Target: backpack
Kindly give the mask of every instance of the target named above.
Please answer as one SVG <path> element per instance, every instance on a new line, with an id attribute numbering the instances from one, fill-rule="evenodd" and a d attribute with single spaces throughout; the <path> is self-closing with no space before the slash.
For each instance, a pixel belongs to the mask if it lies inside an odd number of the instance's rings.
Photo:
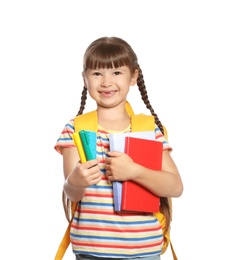
<path id="1" fill-rule="evenodd" d="M 126 109 L 131 118 L 131 126 L 132 132 L 145 131 L 155 130 L 155 124 L 153 116 L 150 115 L 140 114 L 135 115 L 131 106 L 127 100 L 126 103 Z M 97 116 L 97 112 L 96 110 L 88 112 L 75 117 L 74 120 L 74 124 L 75 132 L 77 132 L 84 129 L 97 132 L 98 124 Z M 166 218 L 160 211 L 153 214 L 158 219 L 161 224 L 163 230 L 164 236 L 164 243 L 162 249 L 162 254 L 164 254 L 167 249 L 168 245 L 170 245 L 173 257 L 173 260 L 178 260 L 172 244 L 170 238 L 170 227 L 166 233 L 165 227 L 166 229 Z M 63 257 L 70 243 L 70 231 L 71 223 L 70 222 L 59 246 L 54 260 L 59 260 L 63 259 Z M 71 209 L 72 215 L 71 222 L 73 217 L 73 213 L 74 213 L 76 209 L 77 203 L 72 203 Z M 168 138 L 167 131 L 164 126 L 164 135 L 166 139 Z M 171 198 L 169 198 L 170 207 L 172 208 Z"/>

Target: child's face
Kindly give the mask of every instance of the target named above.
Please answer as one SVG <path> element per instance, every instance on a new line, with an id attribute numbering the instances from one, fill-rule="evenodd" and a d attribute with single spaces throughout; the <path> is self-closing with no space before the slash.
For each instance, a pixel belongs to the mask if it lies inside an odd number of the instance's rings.
<path id="1" fill-rule="evenodd" d="M 122 67 L 109 69 L 89 69 L 83 73 L 84 83 L 87 88 L 90 95 L 98 104 L 105 106 L 113 106 L 121 101 L 125 101 L 130 87 L 136 84 L 138 75 L 138 70 L 132 75 L 128 66 L 122 66 Z"/>

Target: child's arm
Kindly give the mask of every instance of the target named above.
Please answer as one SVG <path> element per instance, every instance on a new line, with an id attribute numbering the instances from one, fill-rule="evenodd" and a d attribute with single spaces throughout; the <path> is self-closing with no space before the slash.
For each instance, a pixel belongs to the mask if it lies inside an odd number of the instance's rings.
<path id="1" fill-rule="evenodd" d="M 162 167 L 162 171 L 156 171 L 148 169 L 138 164 L 134 163 L 132 159 L 127 155 L 123 153 L 117 152 L 109 152 L 109 157 L 106 158 L 106 168 L 109 181 L 124 181 L 131 180 L 136 182 L 145 187 L 155 194 L 162 197 L 178 197 L 182 194 L 183 188 L 182 181 L 178 170 L 175 164 L 168 151 L 164 151 L 163 154 Z"/>
<path id="2" fill-rule="evenodd" d="M 181 178 L 178 170 L 175 164 L 175 163 L 170 155 L 169 151 L 165 150 L 167 151 L 163 151 L 162 167 L 162 171 L 153 171 L 145 168 L 145 171 L 143 175 L 141 167 L 142 166 L 136 167 L 140 170 L 135 170 L 136 174 L 135 177 L 135 181 L 139 183 L 144 186 L 155 194 L 161 197 L 180 197 L 183 191 L 183 186 Z"/>

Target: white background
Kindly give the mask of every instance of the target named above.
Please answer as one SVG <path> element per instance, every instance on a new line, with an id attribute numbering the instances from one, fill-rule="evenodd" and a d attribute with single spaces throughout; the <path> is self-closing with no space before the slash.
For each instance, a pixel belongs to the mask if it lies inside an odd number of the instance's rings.
<path id="1" fill-rule="evenodd" d="M 173 200 L 173 217 L 171 238 L 179 260 L 216 259 L 235 259 L 235 212 L 234 208 L 235 192 L 235 140 L 236 126 L 235 122 L 236 52 L 236 10 L 234 1 L 211 1 L 207 0 L 191 1 L 153 1 L 125 0 L 113 1 L 109 0 L 63 1 L 0 1 L 0 31 L 1 141 L 1 211 L 0 232 L 1 242 L 0 259 L 53 260 L 67 225 L 64 215 L 61 200 L 61 193 L 63 181 L 62 158 L 53 148 L 60 133 L 67 121 L 75 116 L 79 108 L 80 96 L 83 84 L 81 76 L 82 66 L 82 57 L 86 47 L 95 39 L 102 36 L 118 36 L 129 42 L 138 56 L 143 73 L 151 103 L 163 124 L 167 127 L 169 134 L 169 141 L 173 148 L 172 155 L 181 173 L 185 188 L 182 197 Z M 148 113 L 142 102 L 138 91 L 135 87 L 131 91 L 129 100 L 136 112 Z M 69 247 L 64 260 L 75 259 Z M 168 251 L 161 260 L 170 260 L 172 254 Z M 93 110 L 93 102 L 88 100 L 86 110 Z"/>

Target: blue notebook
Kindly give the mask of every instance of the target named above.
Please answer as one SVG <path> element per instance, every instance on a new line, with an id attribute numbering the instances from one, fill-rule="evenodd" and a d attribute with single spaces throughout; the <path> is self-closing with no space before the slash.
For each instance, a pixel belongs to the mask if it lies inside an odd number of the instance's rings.
<path id="1" fill-rule="evenodd" d="M 125 138 L 128 137 L 133 137 L 151 140 L 155 140 L 155 131 L 144 131 L 140 132 L 136 132 L 118 133 L 110 133 L 109 136 L 110 147 L 110 151 L 114 151 L 115 150 L 120 152 L 124 152 L 125 150 Z M 113 181 L 112 184 L 113 188 L 114 206 L 114 210 L 117 211 L 121 211 L 122 195 L 122 182 L 118 181 Z"/>

